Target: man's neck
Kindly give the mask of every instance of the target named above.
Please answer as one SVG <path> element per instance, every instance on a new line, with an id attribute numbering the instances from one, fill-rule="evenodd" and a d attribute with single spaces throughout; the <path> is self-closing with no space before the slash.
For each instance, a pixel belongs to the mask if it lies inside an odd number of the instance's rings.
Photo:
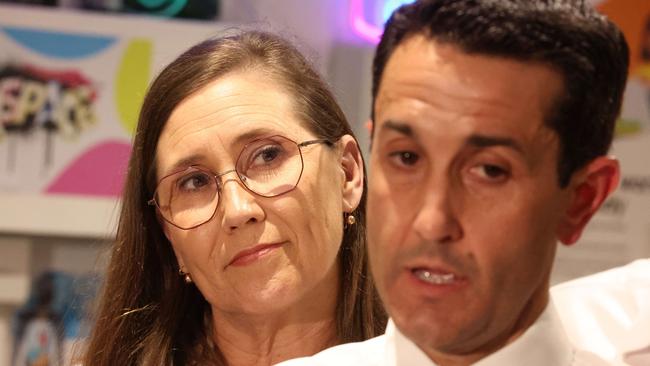
<path id="1" fill-rule="evenodd" d="M 455 353 L 439 352 L 435 350 L 422 349 L 427 355 L 437 366 L 466 366 L 471 365 L 488 356 L 504 348 L 522 336 L 537 320 L 547 307 L 549 302 L 548 290 L 546 290 L 545 295 L 535 298 L 538 300 L 528 303 L 512 325 L 504 329 L 489 341 L 470 351 L 461 353 Z"/>

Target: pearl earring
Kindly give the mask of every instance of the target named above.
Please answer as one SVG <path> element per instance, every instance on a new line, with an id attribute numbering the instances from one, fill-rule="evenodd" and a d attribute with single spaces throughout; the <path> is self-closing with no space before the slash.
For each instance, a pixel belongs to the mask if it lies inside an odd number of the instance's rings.
<path id="1" fill-rule="evenodd" d="M 192 283 L 192 279 L 189 273 L 185 272 L 180 268 L 179 268 L 178 272 L 180 276 L 182 276 L 186 284 Z"/>

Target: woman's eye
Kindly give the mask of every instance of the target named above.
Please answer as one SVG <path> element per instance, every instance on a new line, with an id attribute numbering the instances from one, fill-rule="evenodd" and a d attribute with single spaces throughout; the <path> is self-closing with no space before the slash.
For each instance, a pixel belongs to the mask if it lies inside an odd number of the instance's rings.
<path id="1" fill-rule="evenodd" d="M 178 185 L 182 191 L 191 191 L 199 189 L 204 186 L 209 184 L 209 179 L 210 179 L 207 175 L 203 174 L 194 174 L 189 176 L 181 178 L 178 183 Z"/>
<path id="2" fill-rule="evenodd" d="M 266 165 L 273 162 L 279 157 L 282 152 L 282 147 L 277 145 L 269 145 L 271 146 L 266 146 L 259 149 L 254 155 L 252 159 L 252 166 L 259 165 Z"/>
<path id="3" fill-rule="evenodd" d="M 398 151 L 389 154 L 390 158 L 399 166 L 407 167 L 415 165 L 419 160 L 420 156 L 417 153 L 409 151 Z"/>
<path id="4" fill-rule="evenodd" d="M 261 153 L 260 151 L 260 158 L 265 162 L 269 162 L 274 160 L 279 154 L 279 149 L 276 147 L 265 148 Z"/>

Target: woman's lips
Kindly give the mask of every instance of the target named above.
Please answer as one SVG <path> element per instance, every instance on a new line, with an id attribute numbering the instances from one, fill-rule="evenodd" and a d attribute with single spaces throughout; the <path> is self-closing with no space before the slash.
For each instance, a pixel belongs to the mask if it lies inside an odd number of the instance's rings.
<path id="1" fill-rule="evenodd" d="M 227 266 L 244 266 L 249 264 L 255 261 L 261 257 L 282 246 L 284 243 L 274 243 L 270 244 L 260 244 L 250 248 L 238 252 L 228 264 Z"/>

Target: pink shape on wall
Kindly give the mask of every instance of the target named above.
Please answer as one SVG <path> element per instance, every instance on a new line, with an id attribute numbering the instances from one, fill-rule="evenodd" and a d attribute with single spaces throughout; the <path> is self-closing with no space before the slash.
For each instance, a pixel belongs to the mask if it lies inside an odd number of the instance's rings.
<path id="1" fill-rule="evenodd" d="M 131 150 L 131 145 L 125 142 L 113 141 L 107 141 L 94 146 L 71 163 L 44 191 L 48 194 L 73 194 L 90 196 L 113 197 L 120 196 L 124 182 L 129 157 Z"/>

